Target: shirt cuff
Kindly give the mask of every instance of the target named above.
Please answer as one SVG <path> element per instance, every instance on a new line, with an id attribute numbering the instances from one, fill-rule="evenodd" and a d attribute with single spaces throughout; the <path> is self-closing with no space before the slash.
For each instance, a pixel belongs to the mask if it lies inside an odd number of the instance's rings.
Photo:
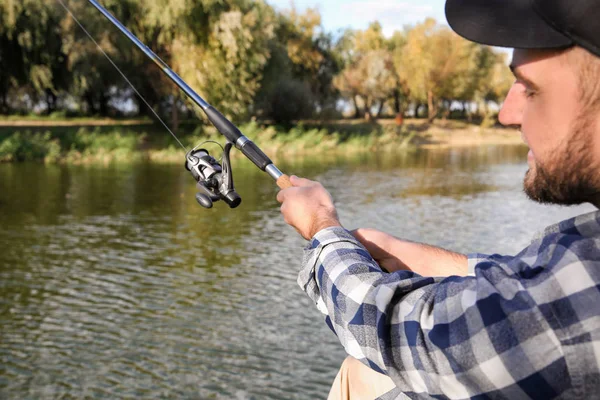
<path id="1" fill-rule="evenodd" d="M 332 243 L 349 242 L 366 251 L 363 245 L 347 230 L 341 227 L 330 227 L 319 231 L 310 241 L 304 252 L 302 267 L 297 280 L 299 285 L 313 301 L 322 312 L 327 313 L 320 295 L 320 289 L 318 286 L 316 274 L 316 268 L 319 256 L 324 247 Z"/>
<path id="2" fill-rule="evenodd" d="M 319 246 L 324 247 L 329 244 L 342 241 L 348 241 L 353 242 L 362 248 L 362 244 L 347 230 L 341 227 L 329 227 L 317 232 L 308 245 L 307 249 L 315 249 L 319 247 Z"/>

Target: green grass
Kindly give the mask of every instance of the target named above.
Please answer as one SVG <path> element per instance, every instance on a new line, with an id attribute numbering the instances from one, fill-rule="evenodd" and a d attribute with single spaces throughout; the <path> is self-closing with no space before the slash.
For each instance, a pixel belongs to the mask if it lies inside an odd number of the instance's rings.
<path id="1" fill-rule="evenodd" d="M 181 162 L 184 152 L 167 131 L 157 126 L 144 124 L 140 125 L 84 127 L 78 126 L 57 126 L 43 125 L 24 128 L 13 126 L 0 126 L 0 161 L 8 162 L 31 161 L 78 163 L 122 161 L 134 161 L 144 159 L 161 162 Z M 388 149 L 410 148 L 414 133 L 407 128 L 399 129 L 394 126 L 371 125 L 350 127 L 337 125 L 321 126 L 302 124 L 292 127 L 265 126 L 254 121 L 240 126 L 240 130 L 251 139 L 269 155 L 278 156 L 295 156 L 325 153 L 346 154 Z M 178 137 L 187 148 L 191 148 L 207 140 L 213 140 L 224 144 L 225 139 L 212 127 L 187 124 L 180 127 Z M 209 150 L 213 148 L 216 155 L 220 151 L 216 145 L 207 144 Z M 234 156 L 239 156 L 238 152 L 233 152 Z"/>
<path id="2" fill-rule="evenodd" d="M 347 154 L 374 151 L 407 149 L 411 147 L 412 141 L 416 133 L 407 128 L 400 128 L 392 126 L 369 125 L 370 130 L 366 130 L 364 126 L 359 126 L 355 129 L 336 129 L 340 126 L 332 126 L 312 127 L 300 124 L 288 130 L 279 130 L 274 127 L 263 128 L 253 122 L 243 127 L 247 135 L 251 138 L 262 148 L 266 151 L 282 155 L 301 155 L 325 153 Z"/>

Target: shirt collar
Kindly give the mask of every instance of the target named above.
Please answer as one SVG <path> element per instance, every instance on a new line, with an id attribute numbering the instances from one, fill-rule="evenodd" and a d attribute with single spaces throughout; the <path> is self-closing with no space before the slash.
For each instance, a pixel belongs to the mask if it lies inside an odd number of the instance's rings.
<path id="1" fill-rule="evenodd" d="M 586 213 L 560 222 L 549 226 L 535 236 L 533 241 L 538 240 L 550 235 L 560 233 L 564 234 L 577 233 L 585 237 L 600 236 L 600 209 L 592 212 Z"/>

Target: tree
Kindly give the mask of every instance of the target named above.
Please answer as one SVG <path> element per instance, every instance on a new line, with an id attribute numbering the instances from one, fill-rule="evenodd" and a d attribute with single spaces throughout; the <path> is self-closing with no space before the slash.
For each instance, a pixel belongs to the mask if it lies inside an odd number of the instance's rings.
<path id="1" fill-rule="evenodd" d="M 67 60 L 66 69 L 70 76 L 68 88 L 69 94 L 79 99 L 79 110 L 94 115 L 98 114 L 105 116 L 109 114 L 111 100 L 114 96 L 130 90 L 128 85 L 107 60 L 101 52 L 69 15 L 64 13 L 60 24 L 63 50 Z M 156 88 L 150 92 L 144 89 L 143 83 L 147 80 L 148 75 L 139 73 L 146 70 L 143 57 L 138 52 L 132 49 L 132 44 L 95 9 L 84 2 L 70 2 L 68 6 L 94 39 L 145 96 L 152 102 L 156 101 L 159 96 L 154 95 Z M 134 24 L 133 15 L 138 15 L 140 9 L 134 1 L 113 2 L 105 3 L 107 9 L 138 35 L 144 30 Z M 158 88 L 158 84 L 153 87 Z"/>
<path id="2" fill-rule="evenodd" d="M 279 122 L 334 115 L 340 97 L 355 105 L 355 116 L 379 116 L 386 105 L 393 105 L 394 113 L 401 114 L 409 103 L 427 104 L 430 120 L 439 115 L 447 115 L 454 101 L 467 105 L 501 101 L 512 82 L 504 57 L 488 47 L 468 42 L 430 19 L 385 38 L 381 25 L 375 21 L 364 30 L 348 30 L 337 36 L 324 31 L 318 10 L 310 9 L 300 13 L 295 8 L 279 13 L 263 1 L 245 0 L 218 1 L 212 0 L 103 0 L 103 5 L 148 46 L 205 99 L 234 119 L 243 119 L 252 114 Z M 0 0 L 0 112 L 37 109 L 49 112 L 74 108 L 80 112 L 95 115 L 115 115 L 126 102 L 137 101 L 137 112 L 147 114 L 146 107 L 95 45 L 55 0 Z M 179 119 L 179 113 L 189 111 L 190 102 L 184 103 L 179 89 L 139 50 L 92 6 L 82 1 L 64 0 L 93 37 L 124 73 L 157 113 L 170 117 L 175 128 Z"/>
<path id="3" fill-rule="evenodd" d="M 57 92 L 65 89 L 67 78 L 65 71 L 66 57 L 62 50 L 62 41 L 59 23 L 60 16 L 53 1 L 25 0 L 18 2 L 2 0 L 0 6 L 0 107 L 4 113 L 10 109 L 9 96 L 11 92 L 18 90 L 33 103 L 44 99 L 50 112 L 57 107 Z"/>
<path id="4" fill-rule="evenodd" d="M 357 66 L 360 80 L 360 94 L 365 102 L 365 110 L 368 119 L 379 117 L 386 100 L 392 96 L 397 87 L 398 81 L 394 66 L 392 53 L 385 49 L 369 51 L 363 55 Z M 378 105 L 378 111 L 373 115 L 371 114 L 376 102 Z"/>
<path id="5" fill-rule="evenodd" d="M 434 19 L 428 19 L 423 23 L 418 25 L 408 33 L 406 44 L 403 49 L 401 56 L 404 74 L 408 79 L 407 84 L 413 98 L 428 105 L 428 118 L 430 122 L 438 115 L 440 101 L 445 98 L 452 99 L 456 92 L 460 82 L 459 78 L 468 68 L 468 42 L 458 36 L 447 28 L 439 26 Z"/>
<path id="6" fill-rule="evenodd" d="M 264 68 L 270 56 L 269 41 L 273 38 L 275 25 L 273 10 L 261 1 L 247 1 L 241 0 L 227 6 L 206 0 L 206 4 L 197 5 L 201 10 L 192 10 L 192 15 L 201 14 L 200 20 L 208 21 L 207 28 L 195 33 L 190 30 L 194 25 L 188 26 L 188 32 L 180 35 L 173 41 L 172 58 L 175 69 L 190 86 L 197 88 L 199 92 L 224 113 L 239 119 L 247 115 L 250 106 L 259 90 Z"/>
<path id="7" fill-rule="evenodd" d="M 496 54 L 495 62 L 491 69 L 489 79 L 486 80 L 482 86 L 482 94 L 485 101 L 491 101 L 498 104 L 503 102 L 515 80 L 513 75 L 508 66 L 505 54 Z"/>
<path id="8" fill-rule="evenodd" d="M 401 120 L 404 113 L 404 108 L 410 99 L 410 90 L 408 85 L 408 81 L 410 78 L 406 73 L 403 63 L 403 50 L 406 44 L 408 28 L 404 32 L 400 31 L 395 31 L 388 42 L 388 46 L 392 54 L 396 80 L 395 88 L 392 94 L 394 102 L 394 106 L 393 108 L 397 118 Z"/>
<path id="9" fill-rule="evenodd" d="M 375 21 L 370 23 L 368 27 L 363 31 L 356 31 L 354 35 L 354 52 L 356 59 L 360 58 L 365 54 L 372 51 L 382 50 L 388 48 L 387 41 L 383 33 L 382 25 L 377 21 Z"/>
<path id="10" fill-rule="evenodd" d="M 359 100 L 362 90 L 361 74 L 359 69 L 353 66 L 345 68 L 339 75 L 334 78 L 334 84 L 344 98 L 349 99 L 353 102 L 355 111 L 354 116 L 356 118 L 360 118 L 362 114 L 359 105 Z"/>
<path id="11" fill-rule="evenodd" d="M 324 33 L 319 12 L 315 9 L 308 9 L 303 13 L 299 13 L 293 8 L 278 15 L 275 35 L 270 42 L 271 56 L 266 66 L 260 90 L 256 98 L 256 111 L 262 118 L 269 118 L 282 123 L 286 123 L 303 118 L 307 118 L 319 113 L 323 114 L 335 109 L 337 94 L 332 82 L 339 69 L 339 60 L 335 51 L 335 45 L 332 35 Z"/>
<path id="12" fill-rule="evenodd" d="M 383 35 L 381 26 L 378 22 L 374 22 L 364 31 L 347 31 L 343 40 L 344 50 L 345 67 L 333 82 L 342 95 L 353 102 L 355 109 L 355 116 L 359 117 L 363 113 L 369 120 L 373 117 L 372 110 L 376 103 L 378 107 L 374 117 L 378 117 L 385 103 L 397 90 L 399 80 L 395 69 L 391 46 Z M 359 111 L 359 102 L 364 104 L 364 112 Z"/>

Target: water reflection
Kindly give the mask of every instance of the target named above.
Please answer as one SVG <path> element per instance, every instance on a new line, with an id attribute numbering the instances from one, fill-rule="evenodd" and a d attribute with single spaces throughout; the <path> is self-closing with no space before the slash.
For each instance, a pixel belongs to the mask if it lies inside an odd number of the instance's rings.
<path id="1" fill-rule="evenodd" d="M 195 187 L 190 176 L 181 166 L 152 164 L 93 166 L 0 165 L 0 398 L 192 398 L 289 399 L 324 398 L 344 353 L 295 282 L 304 241 L 280 219 L 272 180 L 243 160 L 234 160 L 236 186 L 243 199 L 242 207 L 230 211 L 223 203 L 207 211 L 194 202 Z M 527 243 L 532 234 L 546 225 L 590 208 L 586 206 L 572 209 L 542 207 L 526 200 L 520 189 L 527 149 L 516 147 L 487 148 L 403 153 L 278 162 L 282 170 L 322 181 L 332 192 L 346 227 L 371 226 L 397 235 L 462 251 L 516 252 Z"/>

